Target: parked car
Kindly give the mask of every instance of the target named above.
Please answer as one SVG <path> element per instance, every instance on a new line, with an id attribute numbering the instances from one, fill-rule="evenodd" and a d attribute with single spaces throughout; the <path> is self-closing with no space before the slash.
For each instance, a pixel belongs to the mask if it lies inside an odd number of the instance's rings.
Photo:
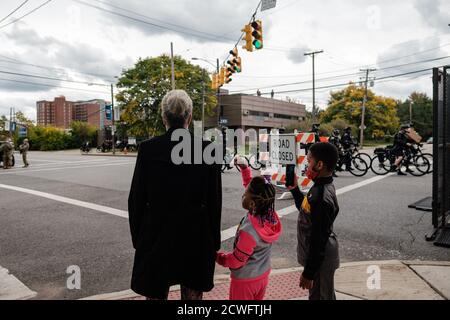
<path id="1" fill-rule="evenodd" d="M 430 137 L 427 141 L 426 143 L 429 144 L 433 144 L 433 137 Z"/>

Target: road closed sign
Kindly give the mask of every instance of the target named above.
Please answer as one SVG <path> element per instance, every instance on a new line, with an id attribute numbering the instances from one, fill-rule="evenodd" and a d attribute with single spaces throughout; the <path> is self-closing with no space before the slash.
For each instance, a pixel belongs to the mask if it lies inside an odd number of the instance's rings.
<path id="1" fill-rule="evenodd" d="M 270 162 L 273 164 L 292 165 L 296 165 L 296 146 L 295 135 L 270 135 Z"/>

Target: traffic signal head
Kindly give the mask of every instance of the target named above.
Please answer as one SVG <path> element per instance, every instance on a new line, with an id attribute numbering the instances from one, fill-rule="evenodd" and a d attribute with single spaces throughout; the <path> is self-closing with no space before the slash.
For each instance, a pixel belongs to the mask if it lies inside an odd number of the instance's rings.
<path id="1" fill-rule="evenodd" d="M 220 87 L 224 85 L 225 83 L 226 72 L 226 68 L 224 67 L 223 66 L 220 70 L 218 86 Z"/>
<path id="2" fill-rule="evenodd" d="M 254 39 L 252 45 L 258 50 L 262 49 L 263 47 L 263 40 L 262 21 L 260 20 L 256 20 L 251 23 L 252 30 L 253 28 L 252 35 Z"/>
<path id="3" fill-rule="evenodd" d="M 218 80 L 219 82 L 219 78 L 218 74 L 213 74 L 212 77 L 211 88 L 214 90 L 218 89 L 219 85 Z"/>
<path id="4" fill-rule="evenodd" d="M 236 46 L 234 49 L 229 52 L 234 58 L 238 57 L 238 50 Z"/>
<path id="5" fill-rule="evenodd" d="M 239 57 L 235 58 L 235 68 L 236 72 L 240 73 L 241 71 L 242 73 L 242 64 L 241 59 L 242 58 Z"/>
<path id="6" fill-rule="evenodd" d="M 245 25 L 245 27 L 241 30 L 244 34 L 243 38 L 245 42 L 245 45 L 242 47 L 246 50 L 250 52 L 254 51 L 253 50 L 253 45 L 252 26 L 250 25 Z"/>

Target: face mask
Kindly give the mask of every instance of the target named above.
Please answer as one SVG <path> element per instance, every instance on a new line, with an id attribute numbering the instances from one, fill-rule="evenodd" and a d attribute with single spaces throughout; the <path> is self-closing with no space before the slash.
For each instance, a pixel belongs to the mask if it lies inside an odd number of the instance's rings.
<path id="1" fill-rule="evenodd" d="M 308 169 L 306 173 L 307 178 L 311 180 L 315 180 L 319 174 L 319 171 L 317 171 L 312 167 L 308 167 Z"/>

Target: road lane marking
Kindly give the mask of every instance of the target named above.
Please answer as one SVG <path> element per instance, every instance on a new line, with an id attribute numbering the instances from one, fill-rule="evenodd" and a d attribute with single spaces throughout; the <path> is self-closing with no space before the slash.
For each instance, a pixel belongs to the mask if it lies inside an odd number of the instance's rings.
<path id="1" fill-rule="evenodd" d="M 110 214 L 116 216 L 124 218 L 128 218 L 128 212 L 121 210 L 92 203 L 82 201 L 52 194 L 38 191 L 9 185 L 0 184 L 0 188 L 24 193 L 48 199 L 55 201 L 64 203 L 97 211 Z"/>
<path id="2" fill-rule="evenodd" d="M 117 161 L 114 163 L 97 165 L 85 166 L 60 167 L 55 168 L 41 169 L 35 169 L 37 170 L 29 169 L 11 169 L 0 172 L 0 175 L 14 174 L 19 173 L 29 173 L 36 172 L 53 171 L 71 169 L 90 168 L 105 167 L 112 166 L 116 166 L 130 164 L 135 164 L 135 162 L 128 162 L 130 161 L 123 162 Z"/>
<path id="3" fill-rule="evenodd" d="M 363 187 L 382 180 L 394 174 L 389 174 L 384 176 L 378 176 L 344 187 L 337 190 L 336 193 L 338 196 Z M 222 242 L 230 239 L 234 237 L 238 227 L 237 225 L 222 231 Z M 280 218 L 293 213 L 298 212 L 298 210 L 294 204 L 293 206 L 287 207 L 277 211 Z"/>
<path id="4" fill-rule="evenodd" d="M 20 162 L 16 160 L 16 165 L 14 169 L 23 169 L 24 171 L 31 170 L 30 168 L 39 168 L 44 167 L 55 166 L 56 168 L 61 167 L 65 164 L 86 164 L 90 163 L 94 164 L 105 163 L 115 163 L 116 161 L 95 160 L 87 161 L 83 161 L 61 162 L 56 162 L 40 164 L 32 164 L 36 162 L 38 162 L 34 159 L 28 159 L 28 162 L 32 163 L 28 169 L 20 168 L 20 165 L 23 165 L 23 162 L 21 160 Z"/>
<path id="5" fill-rule="evenodd" d="M 8 185 L 0 184 L 0 188 L 16 191 L 33 195 L 64 203 L 73 205 L 117 216 L 128 219 L 128 212 L 126 211 L 116 209 L 87 202 L 82 201 L 43 192 Z M 384 176 L 376 176 L 358 183 L 341 188 L 336 191 L 338 196 L 363 187 L 382 180 L 393 175 L 392 173 Z M 222 242 L 226 241 L 234 237 L 238 227 L 237 225 L 220 232 L 221 236 Z M 280 218 L 298 211 L 295 205 L 281 209 L 277 212 Z"/>

